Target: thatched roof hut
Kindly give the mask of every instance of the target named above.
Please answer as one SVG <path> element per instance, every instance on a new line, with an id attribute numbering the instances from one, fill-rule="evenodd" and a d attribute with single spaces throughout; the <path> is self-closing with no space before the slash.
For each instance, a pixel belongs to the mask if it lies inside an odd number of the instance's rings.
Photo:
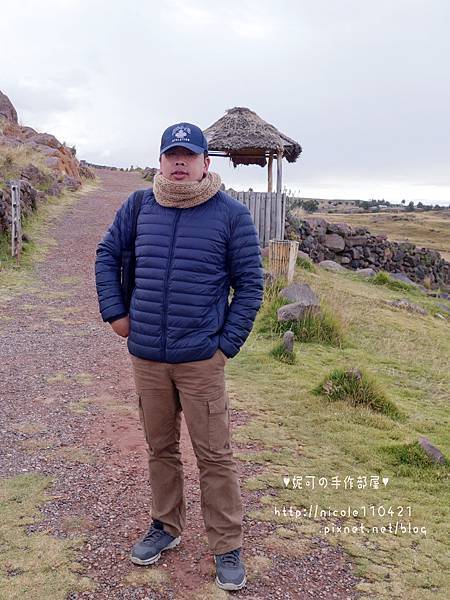
<path id="1" fill-rule="evenodd" d="M 295 162 L 302 151 L 300 144 L 279 131 L 272 125 L 260 118 L 256 113 L 245 107 L 236 107 L 228 110 L 225 115 L 204 131 L 208 144 L 210 154 L 229 157 L 235 167 L 240 164 L 247 165 L 256 164 L 262 167 L 268 166 L 268 191 L 272 191 L 272 166 L 273 158 L 277 157 L 277 191 L 281 191 L 281 163 L 283 156 L 290 162 Z"/>

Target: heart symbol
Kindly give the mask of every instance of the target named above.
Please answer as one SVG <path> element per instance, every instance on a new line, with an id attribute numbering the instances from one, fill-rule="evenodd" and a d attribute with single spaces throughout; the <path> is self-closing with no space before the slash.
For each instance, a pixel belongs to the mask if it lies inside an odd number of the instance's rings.
<path id="1" fill-rule="evenodd" d="M 388 477 L 384 477 L 382 480 L 383 484 L 386 486 L 389 481 L 389 478 Z"/>
<path id="2" fill-rule="evenodd" d="M 283 480 L 286 488 L 288 486 L 290 481 L 290 477 L 287 476 L 283 478 Z"/>

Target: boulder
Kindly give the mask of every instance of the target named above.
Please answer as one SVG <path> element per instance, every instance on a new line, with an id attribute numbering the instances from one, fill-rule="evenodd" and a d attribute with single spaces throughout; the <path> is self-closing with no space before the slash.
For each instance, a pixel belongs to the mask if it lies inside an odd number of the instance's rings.
<path id="1" fill-rule="evenodd" d="M 331 233 L 335 233 L 340 235 L 344 237 L 350 236 L 352 234 L 353 230 L 351 226 L 346 223 L 329 223 L 327 228 L 327 232 Z"/>
<path id="2" fill-rule="evenodd" d="M 45 184 L 49 182 L 49 178 L 43 173 L 33 164 L 29 164 L 21 170 L 20 178 L 29 181 L 32 185 L 37 186 L 35 185 Z"/>
<path id="3" fill-rule="evenodd" d="M 0 117 L 3 117 L 12 122 L 17 124 L 18 120 L 17 113 L 13 105 L 7 96 L 0 91 Z"/>
<path id="4" fill-rule="evenodd" d="M 368 240 L 369 239 L 365 236 L 354 236 L 346 238 L 345 242 L 348 247 L 358 246 L 362 246 L 366 244 Z"/>
<path id="5" fill-rule="evenodd" d="M 283 343 L 284 351 L 291 354 L 293 353 L 294 345 L 294 333 L 291 331 L 286 331 L 283 336 Z"/>
<path id="6" fill-rule="evenodd" d="M 320 302 L 318 297 L 308 284 L 293 283 L 288 286 L 284 288 L 280 292 L 280 296 L 289 301 L 294 302 L 298 302 L 306 306 L 319 306 Z"/>
<path id="7" fill-rule="evenodd" d="M 326 233 L 327 228 L 328 224 L 326 220 L 322 218 L 316 217 L 310 217 L 304 219 L 312 229 L 316 230 L 320 230 L 324 233 Z"/>
<path id="8" fill-rule="evenodd" d="M 428 456 L 435 462 L 441 464 L 445 464 L 445 458 L 441 451 L 437 447 L 433 446 L 429 440 L 425 437 L 420 437 L 419 440 L 420 445 Z"/>
<path id="9" fill-rule="evenodd" d="M 319 307 L 314 305 L 310 306 L 306 306 L 300 302 L 297 302 L 289 304 L 283 306 L 278 309 L 277 314 L 278 321 L 291 321 L 300 320 L 308 313 L 316 313 L 320 311 Z"/>
<path id="10" fill-rule="evenodd" d="M 278 311 L 278 321 L 300 320 L 307 312 L 318 312 L 320 309 L 320 302 L 318 297 L 308 284 L 293 283 L 280 291 L 280 296 L 293 302 L 279 308 Z"/>
<path id="11" fill-rule="evenodd" d="M 442 303 L 438 303 L 437 305 L 441 311 L 443 311 L 445 313 L 450 314 L 450 307 L 447 305 Z"/>
<path id="12" fill-rule="evenodd" d="M 370 268 L 366 268 L 358 269 L 357 268 L 356 273 L 359 275 L 363 277 L 371 277 L 375 275 L 376 275 L 376 271 L 372 268 L 368 267 Z"/>
<path id="13" fill-rule="evenodd" d="M 344 250 L 345 246 L 345 241 L 343 237 L 335 233 L 325 235 L 325 246 L 331 250 L 340 251 Z"/>
<path id="14" fill-rule="evenodd" d="M 413 286 L 418 287 L 418 284 L 409 278 L 405 273 L 399 272 L 392 272 L 394 273 L 390 273 L 390 277 L 394 279 L 408 284 Z"/>
<path id="15" fill-rule="evenodd" d="M 319 265 L 327 270 L 332 271 L 338 272 L 339 271 L 347 271 L 347 269 L 341 265 L 334 261 L 330 260 L 324 260 L 319 263 Z"/>

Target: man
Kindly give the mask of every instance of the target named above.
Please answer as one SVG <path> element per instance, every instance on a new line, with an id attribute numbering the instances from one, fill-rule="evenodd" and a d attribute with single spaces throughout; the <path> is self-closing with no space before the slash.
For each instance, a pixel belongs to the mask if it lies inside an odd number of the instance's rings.
<path id="1" fill-rule="evenodd" d="M 98 246 L 95 270 L 101 316 L 119 336 L 128 337 L 127 346 L 131 356 L 141 419 L 148 447 L 150 481 L 152 490 L 152 523 L 150 529 L 132 549 L 131 559 L 135 564 L 148 565 L 157 561 L 163 551 L 176 546 L 185 525 L 186 515 L 180 447 L 181 409 L 184 414 L 200 473 L 201 507 L 209 545 L 216 562 L 216 585 L 227 590 L 238 590 L 246 584 L 245 567 L 240 555 L 242 544 L 242 507 L 240 487 L 230 439 L 229 400 L 225 383 L 224 368 L 227 361 L 238 353 L 249 334 L 263 298 L 262 262 L 257 232 L 247 207 L 220 190 L 221 182 L 218 174 L 210 173 L 207 141 L 199 127 L 189 123 L 179 123 L 166 129 L 162 135 L 160 151 L 160 170 L 155 177 L 152 189 L 145 190 L 137 222 L 135 245 L 136 255 L 135 282 L 129 314 L 123 302 L 120 283 L 120 260 L 122 250 L 128 247 L 131 234 L 133 193 L 118 210 L 113 223 Z M 229 304 L 230 286 L 234 293 Z"/>

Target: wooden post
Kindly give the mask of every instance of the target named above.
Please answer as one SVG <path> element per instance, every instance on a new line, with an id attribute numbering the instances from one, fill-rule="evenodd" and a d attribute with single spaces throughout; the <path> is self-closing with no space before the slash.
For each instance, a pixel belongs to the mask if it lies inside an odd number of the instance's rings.
<path id="1" fill-rule="evenodd" d="M 279 151 L 277 154 L 277 193 L 281 193 L 282 187 L 282 163 L 283 151 Z"/>
<path id="2" fill-rule="evenodd" d="M 271 239 L 269 242 L 269 271 L 276 277 L 286 277 L 288 284 L 292 282 L 294 276 L 297 256 L 299 243 L 298 241 L 292 241 L 288 240 L 284 241 Z"/>
<path id="3" fill-rule="evenodd" d="M 17 263 L 19 265 L 22 248 L 22 238 L 21 215 L 21 211 L 20 198 L 21 194 L 20 185 L 20 181 L 15 182 L 11 182 L 11 255 L 16 257 Z"/>
<path id="4" fill-rule="evenodd" d="M 270 153 L 268 159 L 268 189 L 267 191 L 271 193 L 273 190 L 272 175 L 273 175 L 272 171 L 273 171 L 272 167 L 273 163 L 273 155 L 274 154 Z"/>

